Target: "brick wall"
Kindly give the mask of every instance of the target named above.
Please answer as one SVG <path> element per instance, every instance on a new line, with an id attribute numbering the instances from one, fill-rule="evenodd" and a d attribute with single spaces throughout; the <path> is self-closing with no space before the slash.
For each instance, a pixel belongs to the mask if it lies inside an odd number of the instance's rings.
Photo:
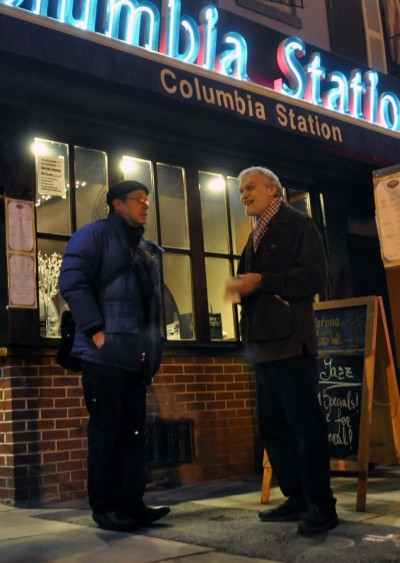
<path id="1" fill-rule="evenodd" d="M 80 387 L 80 374 L 67 373 L 62 369 L 54 364 L 54 358 L 45 356 L 41 358 L 3 358 L 0 381 L 0 399 L 2 408 L 0 414 L 0 499 L 10 502 L 40 497 L 44 502 L 50 502 L 78 498 L 85 494 L 86 464 L 86 434 L 83 428 L 87 418 Z"/>
<path id="2" fill-rule="evenodd" d="M 52 351 L 39 356 L 29 357 L 3 356 L 0 361 L 0 501 L 14 503 L 27 499 L 40 498 L 44 503 L 84 498 L 86 494 L 86 431 L 87 415 L 82 396 L 80 374 L 68 372 L 57 366 Z M 255 416 L 255 396 L 250 370 L 241 359 L 230 357 L 185 357 L 167 356 L 148 394 L 148 416 L 165 420 L 194 419 L 195 458 L 192 462 L 150 470 L 149 481 L 167 479 L 173 486 L 254 472 L 259 460 L 255 458 L 257 438 Z"/>
<path id="3" fill-rule="evenodd" d="M 150 389 L 148 399 L 148 411 L 165 419 L 192 418 L 195 422 L 195 462 L 180 465 L 176 480 L 179 484 L 183 484 L 255 472 L 254 454 L 256 437 L 255 410 L 255 394 L 250 370 L 241 359 L 229 357 L 166 357 L 153 385 Z"/>

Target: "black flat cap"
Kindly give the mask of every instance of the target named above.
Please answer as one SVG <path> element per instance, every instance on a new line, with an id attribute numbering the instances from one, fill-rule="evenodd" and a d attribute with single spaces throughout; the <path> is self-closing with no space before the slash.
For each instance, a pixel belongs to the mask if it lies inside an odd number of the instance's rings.
<path id="1" fill-rule="evenodd" d="M 139 190 L 144 190 L 148 195 L 149 191 L 147 187 L 141 183 L 133 180 L 124 180 L 115 184 L 108 190 L 106 198 L 107 203 L 110 207 L 112 202 L 115 198 L 120 198 L 134 191 Z"/>

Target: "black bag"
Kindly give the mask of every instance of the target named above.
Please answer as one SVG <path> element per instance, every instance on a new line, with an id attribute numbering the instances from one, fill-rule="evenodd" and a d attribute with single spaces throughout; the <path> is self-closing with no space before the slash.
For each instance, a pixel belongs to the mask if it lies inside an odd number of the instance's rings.
<path id="1" fill-rule="evenodd" d="M 62 313 L 61 322 L 61 337 L 56 356 L 57 362 L 63 368 L 73 371 L 81 371 L 81 362 L 79 358 L 71 357 L 71 350 L 73 345 L 75 334 L 76 325 L 71 313 L 71 311 L 67 310 Z"/>

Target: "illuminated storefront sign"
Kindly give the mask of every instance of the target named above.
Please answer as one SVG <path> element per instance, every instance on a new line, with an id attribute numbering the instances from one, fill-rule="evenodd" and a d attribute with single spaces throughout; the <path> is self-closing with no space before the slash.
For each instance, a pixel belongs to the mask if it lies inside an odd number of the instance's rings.
<path id="1" fill-rule="evenodd" d="M 234 31 L 228 31 L 219 40 L 217 25 L 219 17 L 217 8 L 209 3 L 199 12 L 198 23 L 190 16 L 181 14 L 181 0 L 164 0 L 162 4 L 162 16 L 156 4 L 147 0 L 33 0 L 30 9 L 24 6 L 25 0 L 0 0 L 0 4 L 6 4 L 15 8 L 23 7 L 35 14 L 50 18 L 85 31 L 93 32 L 159 53 L 240 80 L 251 81 L 248 71 L 248 51 L 245 37 Z M 312 52 L 305 65 L 301 60 L 306 56 L 306 44 L 298 37 L 288 37 L 279 44 L 276 56 L 278 65 L 283 77 L 273 77 L 273 90 L 292 98 L 301 100 L 326 109 L 333 113 L 339 113 L 396 132 L 400 132 L 400 98 L 392 91 L 379 92 L 379 75 L 376 71 L 353 69 L 346 74 L 336 70 L 326 73 L 320 52 Z M 250 95 L 245 98 L 237 95 L 228 101 L 239 113 L 255 115 L 261 121 L 266 120 L 262 106 L 253 102 Z M 206 95 L 195 80 L 193 87 L 187 80 L 179 83 L 179 92 L 183 99 L 200 98 L 214 103 L 212 97 L 208 100 Z M 279 124 L 287 122 L 299 129 L 306 126 L 291 114 L 279 112 Z M 177 89 L 172 72 L 164 77 L 163 89 L 171 95 Z M 217 90 L 216 103 L 223 105 L 222 90 Z M 268 73 L 268 63 L 264 64 L 263 72 Z M 263 76 L 263 80 L 271 80 L 270 76 Z"/>
<path id="2" fill-rule="evenodd" d="M 200 11 L 198 26 L 193 18 L 186 16 L 181 17 L 181 0 L 168 0 L 165 5 L 166 15 L 161 26 L 162 18 L 156 5 L 146 0 L 140 2 L 136 0 L 108 0 L 106 11 L 103 17 L 104 24 L 101 30 L 97 24 L 98 13 L 103 7 L 99 0 L 81 0 L 80 4 L 74 0 L 58 0 L 56 6 L 49 0 L 32 0 L 31 13 L 52 18 L 83 30 L 100 32 L 111 38 L 121 40 L 136 46 L 141 46 L 149 50 L 159 52 L 184 62 L 193 63 L 210 70 L 242 80 L 247 80 L 247 44 L 243 37 L 234 31 L 226 33 L 221 40 L 222 51 L 217 55 L 217 31 L 218 11 L 215 6 L 209 4 Z M 0 0 L 0 3 L 19 8 L 25 0 Z M 179 46 L 183 44 L 183 51 L 179 52 Z"/>
<path id="3" fill-rule="evenodd" d="M 348 79 L 343 73 L 336 71 L 329 73 L 324 83 L 329 87 L 321 94 L 321 83 L 325 78 L 325 69 L 321 64 L 321 58 L 319 52 L 311 53 L 308 64 L 302 65 L 298 59 L 305 56 L 307 50 L 304 43 L 300 38 L 291 37 L 281 42 L 278 48 L 277 57 L 279 66 L 289 85 L 281 79 L 274 80 L 274 89 L 289 96 L 307 101 L 315 105 L 322 106 L 330 110 L 349 115 L 357 119 L 362 119 L 394 131 L 400 131 L 400 102 L 398 96 L 392 92 L 384 92 L 379 95 L 378 88 L 379 76 L 377 72 L 370 70 L 366 71 L 363 76 L 359 69 L 352 70 Z"/>

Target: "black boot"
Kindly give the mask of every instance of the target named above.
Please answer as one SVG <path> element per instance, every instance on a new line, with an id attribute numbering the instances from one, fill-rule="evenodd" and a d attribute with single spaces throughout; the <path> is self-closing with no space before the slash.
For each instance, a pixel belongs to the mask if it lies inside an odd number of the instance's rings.
<path id="1" fill-rule="evenodd" d="M 130 531 L 137 528 L 138 524 L 136 520 L 131 516 L 123 512 L 119 511 L 111 511 L 97 512 L 93 512 L 92 515 L 93 520 L 98 524 L 98 526 L 104 529 L 116 531 Z"/>
<path id="2" fill-rule="evenodd" d="M 170 508 L 167 506 L 157 506 L 153 507 L 144 505 L 132 513 L 133 517 L 139 525 L 147 525 L 152 523 L 164 517 L 170 512 Z"/>
<path id="3" fill-rule="evenodd" d="M 288 498 L 285 502 L 275 508 L 266 510 L 259 512 L 259 517 L 261 521 L 268 522 L 282 522 L 287 521 L 300 520 L 302 516 L 308 509 L 308 504 L 304 497 L 293 496 Z"/>

